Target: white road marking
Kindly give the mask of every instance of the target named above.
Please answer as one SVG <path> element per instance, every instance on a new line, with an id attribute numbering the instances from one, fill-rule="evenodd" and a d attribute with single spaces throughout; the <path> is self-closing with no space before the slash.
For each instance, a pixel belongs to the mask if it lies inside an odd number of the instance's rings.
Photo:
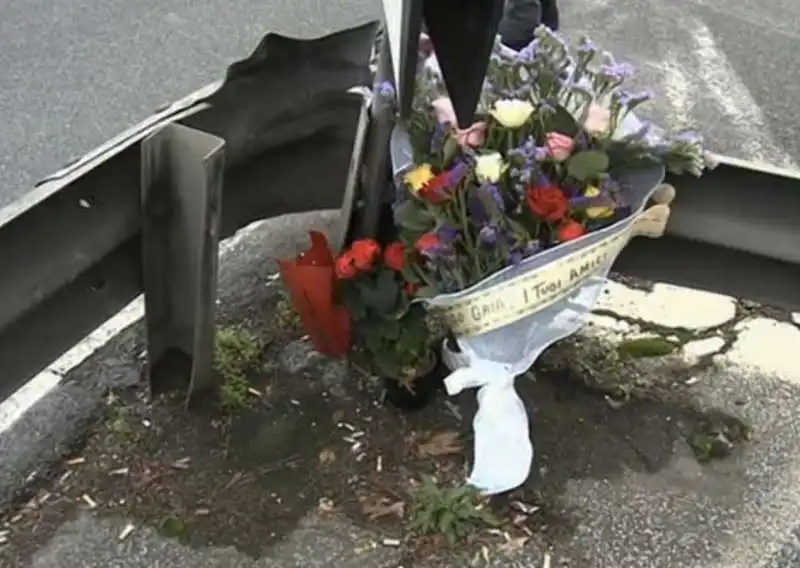
<path id="1" fill-rule="evenodd" d="M 762 110 L 726 56 L 717 46 L 712 33 L 704 23 L 695 18 L 688 22 L 687 34 L 692 40 L 693 67 L 697 70 L 701 83 L 698 87 L 698 95 L 707 90 L 725 113 L 732 121 L 740 138 L 744 154 L 754 159 L 785 167 L 796 167 L 796 163 L 786 151 L 778 146 L 769 134 L 769 130 Z"/>
<path id="2" fill-rule="evenodd" d="M 11 427 L 27 410 L 59 384 L 64 375 L 80 364 L 115 337 L 122 331 L 142 318 L 144 314 L 144 301 L 141 295 L 88 335 L 0 404 L 0 434 Z M 244 239 L 266 221 L 258 221 L 242 229 L 221 243 L 220 254 L 225 254 L 236 248 Z"/>
<path id="3" fill-rule="evenodd" d="M 691 101 L 693 100 L 692 85 L 690 80 L 687 76 L 675 53 L 669 52 L 665 58 L 662 68 L 664 74 L 661 90 L 673 109 L 676 120 L 679 124 L 672 124 L 671 127 L 686 127 L 691 121 Z"/>

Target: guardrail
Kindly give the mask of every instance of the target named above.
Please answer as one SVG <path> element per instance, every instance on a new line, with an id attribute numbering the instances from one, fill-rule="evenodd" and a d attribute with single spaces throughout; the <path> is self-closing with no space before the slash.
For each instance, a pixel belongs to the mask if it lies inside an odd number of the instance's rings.
<path id="1" fill-rule="evenodd" d="M 249 58 L 231 65 L 224 81 L 210 86 L 160 112 L 45 180 L 19 201 L 0 211 L 0 258 L 4 264 L 0 288 L 0 400 L 4 398 L 142 292 L 146 291 L 149 367 L 153 379 L 168 352 L 183 352 L 192 370 L 193 388 L 202 388 L 209 379 L 207 362 L 193 361 L 195 355 L 211 354 L 218 240 L 254 220 L 304 211 L 342 208 L 342 235 L 353 210 L 355 176 L 368 123 L 369 89 L 372 82 L 369 61 L 378 24 L 374 22 L 315 40 L 296 40 L 269 33 Z"/>
<path id="2" fill-rule="evenodd" d="M 678 193 L 665 237 L 645 242 L 634 240 L 625 250 L 615 266 L 615 270 L 650 280 L 665 281 L 743 298 L 800 312 L 800 224 L 797 220 L 800 213 L 800 172 L 792 172 L 721 156 L 717 167 L 698 179 L 685 176 L 667 180 L 677 188 Z"/>
<path id="3" fill-rule="evenodd" d="M 373 233 L 379 228 L 382 205 L 379 190 L 387 180 L 387 144 L 391 120 L 370 96 L 369 58 L 378 23 L 372 23 L 323 38 L 303 42 L 269 34 L 249 58 L 231 66 L 224 80 L 168 107 L 37 185 L 28 195 L 0 212 L 0 258 L 4 261 L 0 286 L 0 400 L 6 397 L 140 293 L 145 292 L 149 373 L 156 384 L 161 365 L 175 353 L 191 371 L 190 394 L 210 385 L 218 240 L 257 219 L 310 210 L 342 209 L 339 241 L 348 233 Z M 723 158 L 719 167 L 702 178 L 671 179 L 679 193 L 665 239 L 634 241 L 620 257 L 616 268 L 632 275 L 698 287 L 800 310 L 800 180 L 796 174 Z M 391 72 L 388 50 L 382 49 L 378 73 L 382 77 Z M 357 187 L 373 188 L 358 195 L 364 207 L 355 208 Z"/>

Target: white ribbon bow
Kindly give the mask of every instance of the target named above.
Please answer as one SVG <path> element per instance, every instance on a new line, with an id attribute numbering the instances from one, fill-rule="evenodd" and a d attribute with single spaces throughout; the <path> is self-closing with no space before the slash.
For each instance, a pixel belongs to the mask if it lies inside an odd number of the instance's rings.
<path id="1" fill-rule="evenodd" d="M 473 422 L 474 439 L 474 462 L 467 483 L 490 495 L 509 491 L 523 484 L 529 475 L 533 459 L 533 447 L 530 440 L 529 423 L 526 409 L 514 387 L 515 373 L 510 366 L 478 358 L 473 354 L 456 354 L 444 347 L 445 362 L 453 371 L 445 380 L 445 386 L 449 395 L 455 395 L 468 388 L 478 388 L 477 400 L 478 409 Z"/>

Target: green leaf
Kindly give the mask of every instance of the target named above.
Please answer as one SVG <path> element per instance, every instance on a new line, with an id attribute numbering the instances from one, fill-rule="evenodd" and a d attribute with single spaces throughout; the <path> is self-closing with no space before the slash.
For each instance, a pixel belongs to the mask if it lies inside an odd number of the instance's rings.
<path id="1" fill-rule="evenodd" d="M 541 69 L 536 78 L 536 82 L 539 92 L 548 97 L 552 96 L 552 92 L 557 84 L 555 74 L 545 69 Z"/>
<path id="2" fill-rule="evenodd" d="M 402 274 L 405 281 L 414 284 L 418 284 L 422 281 L 418 274 L 411 268 L 407 266 L 402 270 Z"/>
<path id="3" fill-rule="evenodd" d="M 433 228 L 435 220 L 431 214 L 427 211 L 423 205 L 412 199 L 409 199 L 394 209 L 394 217 L 395 223 L 404 229 L 417 233 L 423 233 Z"/>
<path id="4" fill-rule="evenodd" d="M 408 312 L 411 305 L 410 301 L 405 294 L 401 294 L 396 309 L 393 315 L 395 320 L 400 320 L 404 318 Z"/>
<path id="5" fill-rule="evenodd" d="M 618 345 L 618 351 L 623 357 L 632 358 L 643 358 L 664 356 L 674 352 L 679 348 L 679 344 L 662 337 L 645 337 L 630 339 Z"/>
<path id="6" fill-rule="evenodd" d="M 377 274 L 376 278 L 359 283 L 360 293 L 365 306 L 368 310 L 372 310 L 380 314 L 386 315 L 393 312 L 401 290 L 393 272 L 389 270 L 383 270 Z"/>
<path id="7" fill-rule="evenodd" d="M 568 110 L 559 104 L 553 108 L 553 110 L 543 114 L 543 121 L 545 132 L 557 132 L 574 138 L 580 131 L 580 127 L 574 116 Z"/>
<path id="8" fill-rule="evenodd" d="M 381 353 L 383 349 L 384 345 L 383 339 L 381 335 L 377 333 L 365 333 L 365 342 L 367 349 L 374 353 Z"/>
<path id="9" fill-rule="evenodd" d="M 345 306 L 346 306 L 351 317 L 355 320 L 360 320 L 366 316 L 366 310 L 358 291 L 355 285 L 347 282 L 343 288 L 343 294 Z"/>
<path id="10" fill-rule="evenodd" d="M 445 166 L 449 164 L 456 156 L 458 152 L 459 148 L 458 140 L 453 136 L 449 136 L 444 143 L 442 153 L 442 165 Z"/>
<path id="11" fill-rule="evenodd" d="M 399 340 L 401 333 L 401 328 L 396 319 L 385 319 L 381 324 L 384 336 L 391 340 Z"/>
<path id="12" fill-rule="evenodd" d="M 569 174 L 576 179 L 582 181 L 588 181 L 593 179 L 608 169 L 609 163 L 609 158 L 606 153 L 598 150 L 587 150 L 574 155 L 567 161 L 567 169 Z"/>
<path id="13" fill-rule="evenodd" d="M 187 531 L 187 528 L 185 524 L 180 518 L 170 517 L 163 520 L 161 524 L 161 533 L 168 538 L 181 538 L 185 536 Z"/>
<path id="14" fill-rule="evenodd" d="M 399 375 L 400 367 L 394 357 L 389 352 L 384 349 L 372 349 L 373 362 L 378 369 L 387 376 L 392 377 Z"/>
<path id="15" fill-rule="evenodd" d="M 530 233 L 523 224 L 507 216 L 506 221 L 512 230 L 518 237 L 523 238 L 529 238 Z"/>

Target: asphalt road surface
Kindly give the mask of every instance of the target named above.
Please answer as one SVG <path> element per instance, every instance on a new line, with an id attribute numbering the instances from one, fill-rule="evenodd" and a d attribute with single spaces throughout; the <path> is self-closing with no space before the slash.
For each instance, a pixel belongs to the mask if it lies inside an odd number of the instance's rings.
<path id="1" fill-rule="evenodd" d="M 245 55 L 268 30 L 309 38 L 378 16 L 379 0 L 263 0 L 234 3 L 211 0 L 111 0 L 100 4 L 83 0 L 0 0 L 0 206 L 7 205 L 38 180 L 166 104 L 220 77 L 229 63 Z M 800 40 L 800 4 L 793 0 L 612 0 L 562 0 L 566 32 L 588 31 L 618 55 L 640 64 L 642 81 L 662 93 L 652 115 L 675 124 L 700 123 L 715 149 L 730 154 L 790 167 L 800 160 L 800 145 L 795 134 L 800 85 L 800 67 L 793 62 Z"/>

